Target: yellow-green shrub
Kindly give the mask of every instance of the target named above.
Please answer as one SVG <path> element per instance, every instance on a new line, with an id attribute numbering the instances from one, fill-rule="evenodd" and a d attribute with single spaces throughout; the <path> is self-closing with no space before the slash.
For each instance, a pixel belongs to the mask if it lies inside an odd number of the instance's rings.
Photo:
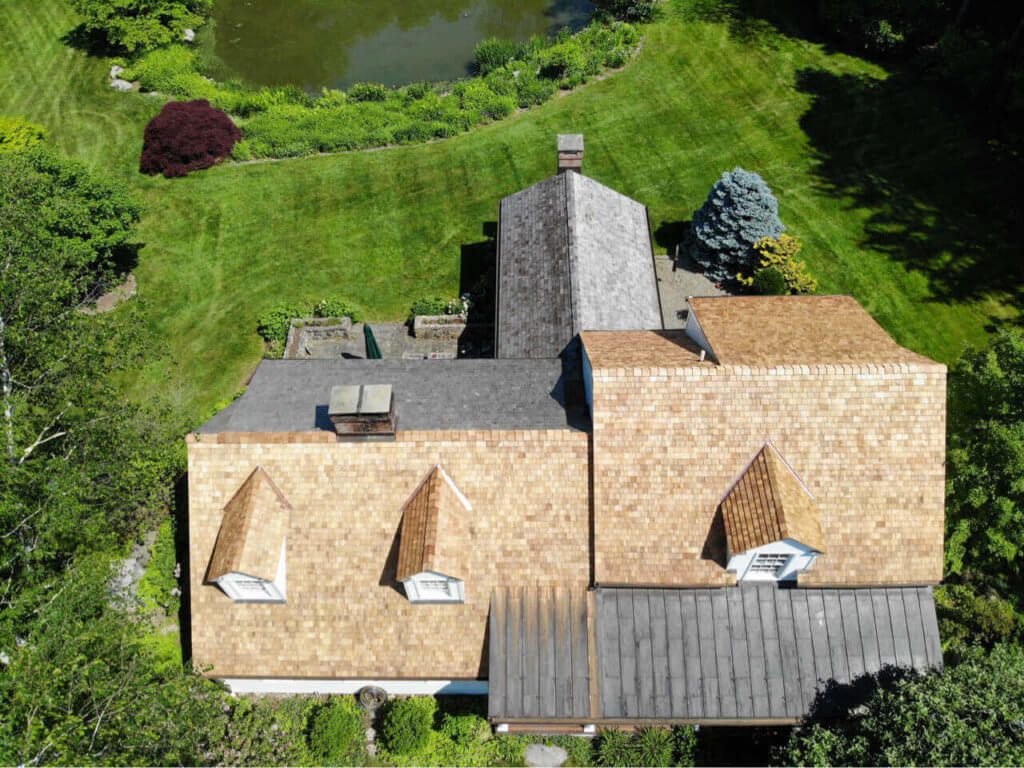
<path id="1" fill-rule="evenodd" d="M 19 117 L 0 117 L 0 154 L 25 151 L 45 141 L 45 132 L 42 127 Z"/>
<path id="2" fill-rule="evenodd" d="M 766 237 L 757 241 L 754 246 L 756 268 L 752 276 L 737 275 L 738 280 L 749 287 L 757 287 L 759 273 L 769 271 L 780 274 L 791 293 L 813 293 L 818 288 L 818 281 L 806 272 L 805 262 L 795 260 L 802 248 L 802 241 L 797 237 L 783 233 L 776 237 Z"/>

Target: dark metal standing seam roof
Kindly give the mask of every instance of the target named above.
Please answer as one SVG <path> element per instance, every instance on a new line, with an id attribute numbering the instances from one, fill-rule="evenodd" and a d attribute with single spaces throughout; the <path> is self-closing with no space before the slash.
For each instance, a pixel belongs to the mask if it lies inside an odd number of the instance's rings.
<path id="1" fill-rule="evenodd" d="M 586 591 L 552 587 L 498 589 L 491 597 L 489 632 L 489 716 L 496 719 L 586 718 L 590 716 L 590 682 Z"/>
<path id="2" fill-rule="evenodd" d="M 781 589 L 771 584 L 712 589 L 597 589 L 596 630 L 601 717 L 633 719 L 798 719 L 810 712 L 821 682 L 833 681 L 842 684 L 892 665 L 920 670 L 943 665 L 932 587 L 833 589 Z"/>

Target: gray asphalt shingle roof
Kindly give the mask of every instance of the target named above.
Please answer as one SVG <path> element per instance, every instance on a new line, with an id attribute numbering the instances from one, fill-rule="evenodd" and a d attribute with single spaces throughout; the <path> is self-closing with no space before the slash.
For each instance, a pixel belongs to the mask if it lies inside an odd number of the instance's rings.
<path id="1" fill-rule="evenodd" d="M 584 175 L 569 171 L 547 179 L 502 200 L 500 208 L 496 334 L 496 356 L 503 358 L 543 358 L 557 356 L 575 335 L 584 330 L 642 330 L 663 328 L 646 207 Z"/>
<path id="2" fill-rule="evenodd" d="M 580 387 L 570 382 L 569 408 L 564 407 L 566 383 L 579 374 L 576 370 L 563 375 L 563 363 L 560 359 L 542 360 L 406 360 L 313 359 L 307 360 L 266 360 L 261 362 L 244 395 L 199 427 L 199 433 L 334 430 L 327 414 L 331 390 L 335 385 L 390 384 L 393 388 L 398 415 L 398 431 L 493 429 L 555 429 L 586 428 L 586 415 L 575 394 Z"/>

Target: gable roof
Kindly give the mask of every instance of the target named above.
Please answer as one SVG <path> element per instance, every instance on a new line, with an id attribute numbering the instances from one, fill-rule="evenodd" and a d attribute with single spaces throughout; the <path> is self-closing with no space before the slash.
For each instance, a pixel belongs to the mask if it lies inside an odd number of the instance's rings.
<path id="1" fill-rule="evenodd" d="M 257 466 L 224 508 L 221 524 L 207 574 L 207 579 L 211 581 L 229 573 L 236 572 L 272 581 L 276 576 L 283 545 L 290 523 L 291 505 L 262 468 Z"/>
<path id="2" fill-rule="evenodd" d="M 436 465 L 405 506 L 403 513 L 396 579 L 402 581 L 423 571 L 430 571 L 457 578 L 465 577 L 460 574 L 462 564 L 454 559 L 451 534 L 453 528 L 464 528 L 464 517 L 471 509 L 440 465 Z M 448 546 L 444 546 L 446 532 Z"/>
<path id="3" fill-rule="evenodd" d="M 820 552 L 824 552 L 824 542 L 820 522 L 820 513 L 812 497 L 795 474 L 770 443 L 766 443 L 754 458 L 722 500 L 721 507 L 730 554 L 737 554 L 784 539 L 794 540 Z"/>
<path id="4" fill-rule="evenodd" d="M 689 299 L 690 309 L 719 363 L 729 366 L 868 365 L 903 364 L 924 366 L 930 369 L 941 369 L 940 365 L 899 345 L 851 295 L 807 295 L 801 296 L 704 297 Z"/>
<path id="5" fill-rule="evenodd" d="M 646 207 L 584 175 L 568 171 L 547 179 L 502 200 L 500 207 L 496 333 L 496 356 L 500 358 L 548 358 L 557 356 L 575 335 L 584 330 L 626 330 L 663 328 Z"/>

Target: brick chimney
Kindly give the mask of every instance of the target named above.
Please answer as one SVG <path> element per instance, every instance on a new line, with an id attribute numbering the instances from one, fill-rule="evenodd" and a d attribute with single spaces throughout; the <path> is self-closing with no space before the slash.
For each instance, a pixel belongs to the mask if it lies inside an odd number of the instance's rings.
<path id="1" fill-rule="evenodd" d="M 334 386 L 331 390 L 328 408 L 328 415 L 340 439 L 354 440 L 359 439 L 394 439 L 397 426 L 397 414 L 391 385 L 352 385 L 348 386 Z"/>
<path id="2" fill-rule="evenodd" d="M 558 172 L 563 173 L 570 170 L 581 174 L 584 149 L 584 138 L 582 134 L 558 134 Z"/>

